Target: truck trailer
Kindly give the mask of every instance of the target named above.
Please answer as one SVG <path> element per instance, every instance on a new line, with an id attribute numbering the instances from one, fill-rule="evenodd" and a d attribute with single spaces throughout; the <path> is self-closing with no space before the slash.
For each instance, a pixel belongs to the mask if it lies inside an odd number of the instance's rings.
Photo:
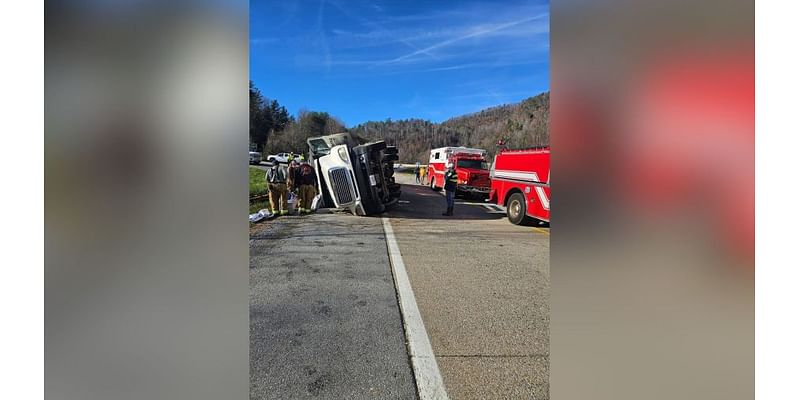
<path id="1" fill-rule="evenodd" d="M 309 138 L 307 142 L 309 146 L 309 161 L 317 173 L 318 179 L 318 191 L 321 195 L 321 206 L 348 210 L 355 215 L 373 215 L 382 213 L 390 206 L 396 203 L 401 193 L 400 186 L 394 180 L 394 162 L 398 160 L 398 152 L 396 146 L 389 146 L 383 141 L 363 143 L 348 132 L 331 135 Z"/>

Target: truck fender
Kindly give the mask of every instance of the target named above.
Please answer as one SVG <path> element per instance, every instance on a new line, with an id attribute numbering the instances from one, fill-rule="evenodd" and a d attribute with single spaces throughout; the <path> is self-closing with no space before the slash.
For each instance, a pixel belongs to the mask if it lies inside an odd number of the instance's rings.
<path id="1" fill-rule="evenodd" d="M 525 197 L 523 191 L 517 188 L 513 188 L 506 192 L 506 194 L 502 204 L 505 208 L 506 206 L 507 208 L 510 197 L 514 194 L 517 193 L 523 194 L 523 197 Z"/>

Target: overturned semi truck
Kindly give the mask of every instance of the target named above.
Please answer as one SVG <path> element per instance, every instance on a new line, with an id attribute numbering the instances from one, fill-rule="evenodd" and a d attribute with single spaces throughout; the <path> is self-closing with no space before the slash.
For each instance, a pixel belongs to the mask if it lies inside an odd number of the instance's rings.
<path id="1" fill-rule="evenodd" d="M 307 142 L 309 146 L 310 160 L 318 175 L 318 189 L 321 194 L 321 207 L 330 207 L 348 210 L 355 215 L 372 215 L 379 214 L 398 201 L 401 192 L 399 184 L 395 183 L 394 174 L 394 162 L 399 159 L 396 146 L 389 146 L 383 141 L 363 143 L 348 132 L 331 135 L 309 138 Z"/>

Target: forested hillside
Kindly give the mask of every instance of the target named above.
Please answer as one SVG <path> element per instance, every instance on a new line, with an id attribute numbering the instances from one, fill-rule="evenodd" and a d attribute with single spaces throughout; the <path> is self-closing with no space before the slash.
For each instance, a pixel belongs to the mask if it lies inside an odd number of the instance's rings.
<path id="1" fill-rule="evenodd" d="M 349 128 L 350 132 L 370 140 L 386 140 L 391 144 L 397 145 L 402 162 L 427 162 L 429 149 L 445 146 L 461 146 L 482 148 L 494 153 L 498 141 L 502 139 L 509 148 L 524 148 L 549 145 L 549 91 L 518 103 L 494 107 L 472 114 L 456 117 L 438 124 L 418 119 L 375 122 L 371 121 Z"/>
<path id="2" fill-rule="evenodd" d="M 302 153 L 307 151 L 306 139 L 309 137 L 339 133 L 345 131 L 345 127 L 341 121 L 325 112 L 301 110 L 296 117 L 289 114 L 284 106 L 280 105 L 277 100 L 265 98 L 258 88 L 251 81 L 249 90 L 250 102 L 250 150 L 271 154 L 286 152 Z"/>
<path id="3" fill-rule="evenodd" d="M 383 140 L 398 147 L 401 162 L 427 162 L 429 151 L 433 148 L 445 146 L 462 146 L 483 148 L 494 154 L 497 142 L 502 139 L 509 148 L 516 149 L 549 145 L 549 91 L 518 103 L 503 105 L 486 109 L 472 114 L 456 117 L 440 123 L 433 123 L 422 119 L 371 121 L 346 129 L 339 119 L 325 112 L 301 110 L 296 117 L 288 114 L 287 110 L 276 101 L 267 98 L 250 82 L 250 138 L 251 148 L 270 154 L 281 152 L 307 152 L 306 138 L 348 131 L 370 141 Z"/>

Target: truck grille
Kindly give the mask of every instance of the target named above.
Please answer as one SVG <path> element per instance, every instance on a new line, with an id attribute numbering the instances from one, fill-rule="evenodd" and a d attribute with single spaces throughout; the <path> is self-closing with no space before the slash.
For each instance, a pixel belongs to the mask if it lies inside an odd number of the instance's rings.
<path id="1" fill-rule="evenodd" d="M 472 176 L 469 183 L 474 186 L 479 186 L 477 187 L 485 186 L 487 187 L 491 185 L 491 181 L 488 175 L 475 175 L 473 176 Z"/>
<path id="2" fill-rule="evenodd" d="M 347 170 L 343 168 L 330 169 L 330 179 L 333 191 L 336 197 L 337 203 L 340 205 L 345 205 L 353 202 L 353 192 Z"/>

